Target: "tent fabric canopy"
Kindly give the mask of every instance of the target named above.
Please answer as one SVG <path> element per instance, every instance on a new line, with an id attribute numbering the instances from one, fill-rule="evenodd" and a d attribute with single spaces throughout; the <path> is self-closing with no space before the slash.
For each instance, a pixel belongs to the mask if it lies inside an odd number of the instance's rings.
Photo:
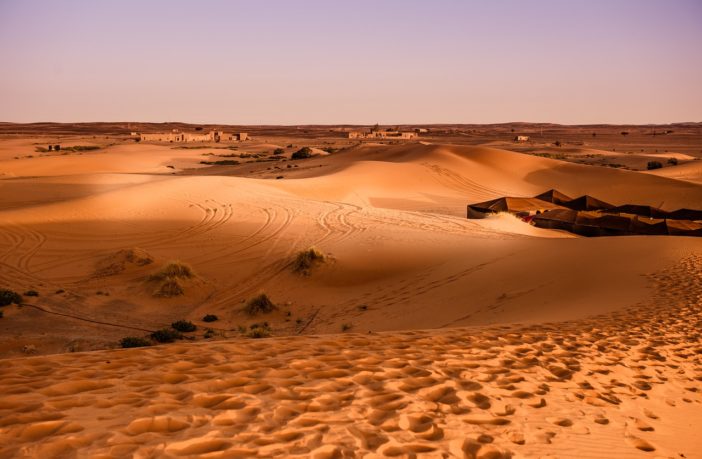
<path id="1" fill-rule="evenodd" d="M 523 218 L 538 227 L 564 230 L 585 236 L 635 235 L 675 235 L 702 236 L 702 210 L 682 209 L 667 211 L 647 205 L 627 204 L 616 206 L 588 195 L 572 198 L 554 189 L 551 189 L 532 198 L 518 197 L 503 197 L 467 206 L 467 218 L 484 218 L 491 213 L 508 212 Z"/>

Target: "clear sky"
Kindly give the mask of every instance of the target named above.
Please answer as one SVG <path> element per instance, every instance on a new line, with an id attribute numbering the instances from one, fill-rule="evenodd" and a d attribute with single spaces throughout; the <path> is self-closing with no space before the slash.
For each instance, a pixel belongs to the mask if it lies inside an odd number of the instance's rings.
<path id="1" fill-rule="evenodd" d="M 702 0 L 423 0 L 207 0 L 193 1 L 165 0 L 0 0 L 0 120 L 20 122 L 45 121 L 174 121 L 241 124 L 428 123 L 482 123 L 520 121 L 565 123 L 660 123 L 702 120 Z"/>

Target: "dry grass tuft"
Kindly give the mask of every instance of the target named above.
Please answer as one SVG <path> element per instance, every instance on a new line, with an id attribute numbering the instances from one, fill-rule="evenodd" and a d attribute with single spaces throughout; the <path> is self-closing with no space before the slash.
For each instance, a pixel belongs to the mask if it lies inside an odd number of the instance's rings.
<path id="1" fill-rule="evenodd" d="M 277 307 L 269 298 L 265 293 L 260 293 L 260 294 L 249 300 L 246 305 L 244 309 L 247 314 L 252 315 L 256 315 L 260 313 L 269 313 L 277 309 Z"/>
<path id="2" fill-rule="evenodd" d="M 293 271 L 305 275 L 309 275 L 312 267 L 316 264 L 324 261 L 324 254 L 312 246 L 310 249 L 299 252 L 293 262 L 292 267 Z"/>
<path id="3" fill-rule="evenodd" d="M 154 296 L 168 298 L 184 294 L 183 280 L 194 278 L 196 274 L 188 264 L 178 261 L 171 261 L 165 265 L 158 271 L 152 274 L 148 277 L 148 281 L 158 282 L 159 286 L 153 294 Z"/>
<path id="4" fill-rule="evenodd" d="M 158 271 L 150 276 L 148 280 L 153 280 L 160 281 L 168 279 L 189 279 L 195 276 L 193 269 L 188 264 L 178 261 L 171 261 L 165 265 Z"/>
<path id="5" fill-rule="evenodd" d="M 167 278 L 162 281 L 157 289 L 154 293 L 154 296 L 168 298 L 183 295 L 184 291 L 182 284 L 177 278 Z"/>

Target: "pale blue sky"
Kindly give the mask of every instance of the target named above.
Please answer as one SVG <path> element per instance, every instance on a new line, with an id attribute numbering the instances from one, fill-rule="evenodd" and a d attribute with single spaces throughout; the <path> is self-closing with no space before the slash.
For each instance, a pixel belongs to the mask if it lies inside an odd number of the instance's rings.
<path id="1" fill-rule="evenodd" d="M 361 123 L 482 123 L 516 121 L 543 121 L 565 123 L 632 123 L 702 121 L 702 1 L 607 0 L 381 1 L 280 0 L 222 1 L 182 1 L 0 0 L 0 121 L 174 121 L 248 124 Z"/>

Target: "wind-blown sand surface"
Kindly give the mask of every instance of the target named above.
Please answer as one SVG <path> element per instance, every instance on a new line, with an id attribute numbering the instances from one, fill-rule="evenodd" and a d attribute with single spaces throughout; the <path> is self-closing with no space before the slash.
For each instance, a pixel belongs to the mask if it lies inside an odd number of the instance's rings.
<path id="1" fill-rule="evenodd" d="M 502 196 L 531 196 L 554 187 L 574 197 L 586 193 L 616 204 L 632 202 L 672 208 L 701 207 L 702 185 L 692 181 L 568 163 L 489 148 L 414 144 L 394 146 L 360 146 L 269 173 L 283 180 L 254 179 L 241 174 L 209 175 L 206 168 L 180 176 L 182 168 L 198 165 L 200 152 L 153 145 L 117 145 L 89 154 L 13 160 L 6 146 L 0 162 L 0 285 L 20 291 L 39 290 L 23 307 L 7 306 L 0 322 L 0 355 L 5 357 L 0 374 L 0 453 L 1 457 L 204 456 L 208 457 L 402 455 L 477 457 L 636 457 L 641 456 L 694 457 L 702 447 L 695 433 L 702 421 L 700 319 L 702 242 L 697 238 L 667 237 L 584 238 L 532 227 L 506 214 L 474 222 L 464 218 L 466 204 Z M 218 341 L 183 343 L 144 349 L 24 357 L 27 351 L 41 354 L 111 348 L 125 335 L 143 336 L 182 318 L 212 328 Z M 179 298 L 155 298 L 147 276 L 168 260 L 184 260 L 198 273 Z M 294 255 L 312 245 L 327 257 L 306 277 L 291 271 Z M 252 317 L 243 312 L 243 302 L 264 290 L 280 308 L 271 314 Z M 256 341 L 243 337 L 238 328 L 266 320 L 275 338 Z M 142 267 L 127 260 L 129 251 L 146 254 L 155 261 Z M 206 313 L 221 319 L 209 325 L 200 321 Z"/>
<path id="2" fill-rule="evenodd" d="M 2 361 L 2 457 L 47 457 L 78 452 L 89 457 L 270 457 L 394 457 L 398 456 L 503 458 L 512 457 L 650 457 L 698 457 L 702 442 L 698 434 L 702 401 L 699 391 L 702 374 L 699 332 L 702 321 L 702 260 L 696 255 L 650 277 L 657 287 L 649 301 L 630 309 L 585 320 L 524 327 L 457 328 L 444 330 L 279 338 L 252 342 L 173 345 L 145 350 L 110 351 Z"/>

